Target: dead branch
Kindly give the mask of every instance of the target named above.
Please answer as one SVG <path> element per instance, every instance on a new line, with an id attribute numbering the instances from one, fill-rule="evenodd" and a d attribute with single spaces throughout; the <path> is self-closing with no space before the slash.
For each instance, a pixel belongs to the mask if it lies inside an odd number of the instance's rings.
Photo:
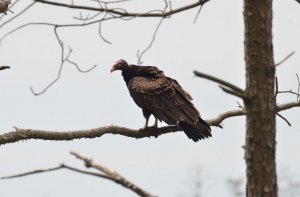
<path id="1" fill-rule="evenodd" d="M 33 0 L 36 2 L 43 3 L 51 5 L 69 8 L 73 9 L 77 9 L 93 11 L 102 12 L 106 12 L 110 14 L 114 14 L 115 16 L 124 17 L 161 17 L 163 18 L 168 17 L 175 14 L 200 6 L 202 6 L 210 0 L 199 0 L 194 3 L 168 11 L 169 12 L 163 12 L 163 10 L 161 10 L 157 13 L 148 12 L 144 13 L 138 13 L 128 12 L 124 10 L 120 11 L 118 10 L 120 9 L 111 9 L 100 7 L 94 7 L 78 5 L 61 3 L 57 2 L 50 1 L 44 0 Z"/>
<path id="2" fill-rule="evenodd" d="M 161 18 L 159 22 L 156 27 L 151 40 L 148 46 L 140 53 L 140 50 L 137 51 L 137 58 L 138 58 L 137 62 L 138 64 L 142 64 L 144 62 L 141 60 L 143 56 L 152 46 L 154 42 L 158 31 L 164 19 L 165 18 Z"/>
<path id="3" fill-rule="evenodd" d="M 278 66 L 282 64 L 286 61 L 293 55 L 295 54 L 295 51 L 292 51 L 291 53 L 287 55 L 284 59 L 279 62 L 274 65 L 277 66 Z"/>
<path id="4" fill-rule="evenodd" d="M 108 168 L 105 166 L 99 163 L 94 162 L 90 159 L 80 154 L 73 151 L 69 153 L 73 155 L 76 157 L 76 158 L 82 160 L 87 168 L 93 168 L 101 172 L 102 173 L 97 173 L 79 169 L 65 164 L 60 164 L 59 166 L 51 168 L 44 169 L 40 169 L 27 172 L 14 175 L 1 177 L 0 179 L 7 179 L 18 178 L 26 176 L 49 172 L 56 171 L 63 169 L 65 169 L 79 173 L 93 176 L 106 179 L 114 182 L 121 185 L 126 188 L 129 189 L 134 192 L 138 195 L 144 197 L 155 197 L 155 196 L 147 192 L 141 188 L 129 181 L 117 172 Z"/>
<path id="5" fill-rule="evenodd" d="M 59 70 L 56 78 L 43 89 L 42 91 L 38 92 L 38 93 L 33 90 L 33 87 L 30 87 L 30 89 L 33 95 L 38 96 L 45 93 L 48 89 L 56 83 L 61 77 L 62 70 L 65 64 L 65 62 L 67 62 L 75 66 L 75 67 L 79 72 L 84 73 L 90 72 L 92 70 L 98 66 L 96 65 L 86 70 L 82 70 L 77 63 L 69 59 L 73 50 L 69 47 L 69 51 L 67 55 L 65 55 L 65 49 L 63 41 L 61 40 L 57 31 L 58 26 L 54 26 L 54 33 L 58 43 L 61 49 L 61 60 Z"/>
<path id="6" fill-rule="evenodd" d="M 40 169 L 28 172 L 18 174 L 14 175 L 6 176 L 0 178 L 2 179 L 9 179 L 22 177 L 35 174 L 54 171 L 61 169 L 63 168 L 60 166 L 57 167 L 45 169 Z"/>
<path id="7" fill-rule="evenodd" d="M 291 123 L 286 119 L 288 118 L 286 118 L 280 114 L 278 113 L 275 114 L 277 115 L 283 120 L 291 127 L 292 126 Z"/>
<path id="8" fill-rule="evenodd" d="M 155 196 L 147 192 L 142 189 L 125 178 L 117 172 L 108 168 L 105 166 L 99 163 L 93 162 L 92 159 L 86 157 L 76 152 L 72 151 L 71 150 L 70 154 L 74 155 L 76 158 L 82 160 L 87 168 L 92 168 L 96 169 L 110 177 L 117 183 L 122 185 L 122 186 L 131 190 L 140 196 L 145 197 L 153 197 Z"/>
<path id="9" fill-rule="evenodd" d="M 153 137 L 157 137 L 164 134 L 181 131 L 181 128 L 177 126 L 167 126 L 159 128 L 149 128 L 145 130 L 136 130 L 128 128 L 116 126 L 112 126 L 100 127 L 92 129 L 85 130 L 69 131 L 49 131 L 30 129 L 24 129 L 14 128 L 17 130 L 6 133 L 0 135 L 0 145 L 8 144 L 9 143 L 13 143 L 24 140 L 35 139 L 47 140 L 60 141 L 68 141 L 76 139 L 89 138 L 93 138 L 100 137 L 106 134 L 115 134 L 138 139 L 138 138 Z M 245 115 L 246 113 L 245 109 L 234 110 L 225 112 L 219 115 L 215 118 L 208 120 L 209 125 L 214 126 L 220 127 L 220 124 L 226 119 L 232 117 Z M 279 105 L 278 104 L 276 112 L 285 110 L 296 107 L 300 107 L 300 101 L 293 102 Z"/>
<path id="10" fill-rule="evenodd" d="M 0 70 L 10 69 L 10 66 L 0 66 Z"/>
<path id="11" fill-rule="evenodd" d="M 300 99 L 300 80 L 298 74 L 296 73 L 297 80 L 298 84 L 298 90 L 297 95 L 298 93 L 297 97 L 297 101 L 299 101 Z"/>
<path id="12" fill-rule="evenodd" d="M 220 88 L 224 91 L 228 93 L 232 94 L 239 97 L 243 99 L 246 98 L 246 95 L 244 90 L 240 88 L 235 85 L 232 84 L 227 81 L 225 81 L 221 79 L 208 74 L 197 71 L 194 71 L 195 76 L 202 78 L 204 78 L 212 81 L 217 83 L 221 85 Z"/>
<path id="13" fill-rule="evenodd" d="M 26 176 L 49 172 L 56 171 L 63 169 L 65 169 L 76 172 L 83 174 L 85 174 L 102 178 L 114 181 L 111 177 L 102 174 L 86 171 L 73 167 L 70 166 L 66 164 L 62 164 L 56 167 L 45 169 L 40 169 L 27 172 L 13 175 L 9 176 L 5 176 L 0 178 L 1 179 L 9 179 L 18 178 Z"/>
<path id="14" fill-rule="evenodd" d="M 300 107 L 300 101 L 295 101 L 297 102 L 292 102 L 284 104 L 278 105 L 277 108 L 277 112 L 282 111 L 296 107 Z"/>

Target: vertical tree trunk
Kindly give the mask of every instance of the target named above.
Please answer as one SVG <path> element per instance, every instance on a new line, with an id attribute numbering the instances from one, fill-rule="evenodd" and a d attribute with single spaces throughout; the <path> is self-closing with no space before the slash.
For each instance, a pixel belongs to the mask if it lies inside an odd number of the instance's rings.
<path id="1" fill-rule="evenodd" d="M 275 70 L 273 58 L 272 33 L 272 0 L 244 0 L 245 45 L 246 77 L 246 91 L 247 97 L 245 100 L 245 106 L 247 111 L 246 124 L 246 144 L 245 157 L 247 169 L 247 180 L 246 191 L 247 197 L 277 197 L 277 187 L 276 170 L 275 153 L 276 143 L 275 138 L 276 134 L 275 123 L 275 112 L 276 102 L 274 96 L 274 88 Z"/>

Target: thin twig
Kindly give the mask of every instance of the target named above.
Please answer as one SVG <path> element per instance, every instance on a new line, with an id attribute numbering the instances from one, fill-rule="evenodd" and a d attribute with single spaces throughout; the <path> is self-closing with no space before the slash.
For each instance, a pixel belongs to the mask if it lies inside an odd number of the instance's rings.
<path id="1" fill-rule="evenodd" d="M 297 93 L 292 90 L 292 89 L 284 91 L 278 91 L 278 81 L 276 76 L 275 81 L 276 82 L 275 85 L 275 91 L 276 89 L 275 93 L 275 97 L 279 94 L 288 93 L 293 94 L 297 96 L 296 100 L 298 101 L 300 96 L 299 91 L 300 93 L 300 86 L 299 77 L 297 73 L 296 72 L 297 79 L 298 85 L 297 83 L 298 89 Z"/>
<path id="2" fill-rule="evenodd" d="M 291 128 L 292 125 L 291 124 L 285 117 L 278 113 L 276 113 L 279 117 L 285 121 Z"/>
<path id="3" fill-rule="evenodd" d="M 70 166 L 65 164 L 62 164 L 56 167 L 45 169 L 40 169 L 27 172 L 14 175 L 1 177 L 0 179 L 7 179 L 18 178 L 26 176 L 33 175 L 37 174 L 50 172 L 59 170 L 64 169 L 66 169 L 83 174 L 85 174 L 102 178 L 114 181 L 112 178 L 106 175 L 92 172 L 87 171 L 83 170 L 73 167 Z"/>
<path id="4" fill-rule="evenodd" d="M 298 92 L 297 101 L 299 101 L 300 99 L 300 80 L 298 75 L 296 72 L 296 75 L 298 83 L 298 91 L 297 94 Z"/>
<path id="5" fill-rule="evenodd" d="M 237 100 L 236 102 L 239 108 L 243 109 L 244 108 L 242 104 L 240 104 Z"/>
<path id="6" fill-rule="evenodd" d="M 277 98 L 277 96 L 279 92 L 278 89 L 278 79 L 279 78 L 275 77 L 275 101 Z"/>
<path id="7" fill-rule="evenodd" d="M 61 75 L 62 69 L 64 65 L 65 60 L 64 57 L 64 46 L 63 42 L 60 38 L 57 31 L 57 26 L 54 26 L 54 33 L 59 44 L 61 49 L 61 61 L 58 73 L 56 78 L 43 89 L 42 91 L 38 92 L 38 93 L 33 90 L 33 87 L 30 87 L 30 89 L 33 95 L 38 96 L 45 93 L 45 92 L 59 80 Z"/>
<path id="8" fill-rule="evenodd" d="M 152 39 L 148 46 L 140 53 L 140 50 L 137 51 L 137 58 L 138 58 L 137 62 L 138 64 L 142 64 L 144 62 L 141 60 L 143 56 L 152 46 L 154 42 L 158 31 L 162 23 L 165 18 L 163 16 L 163 19 L 162 17 L 156 27 L 152 37 Z M 168 7 L 168 3 L 167 0 L 163 0 L 165 1 L 165 6 L 163 12 L 167 12 L 166 11 Z"/>
<path id="9" fill-rule="evenodd" d="M 192 4 L 177 8 L 167 12 L 162 11 L 158 13 L 148 13 L 150 12 L 144 13 L 136 13 L 124 11 L 119 11 L 116 9 L 108 9 L 96 7 L 85 6 L 68 4 L 50 1 L 44 0 L 33 0 L 36 2 L 43 3 L 56 6 L 65 7 L 73 9 L 79 9 L 92 11 L 103 12 L 108 12 L 108 13 L 123 17 L 160 17 L 164 18 L 178 13 L 181 12 L 203 5 L 209 1 L 210 0 L 199 0 Z"/>
<path id="10" fill-rule="evenodd" d="M 45 87 L 42 91 L 38 92 L 34 91 L 33 87 L 30 87 L 30 89 L 33 95 L 38 96 L 45 93 L 48 89 L 56 83 L 61 77 L 62 70 L 65 62 L 68 62 L 76 67 L 77 70 L 82 73 L 86 73 L 89 72 L 98 66 L 96 65 L 86 70 L 82 70 L 79 66 L 78 64 L 71 60 L 69 58 L 73 50 L 69 47 L 69 53 L 68 53 L 65 58 L 65 50 L 63 41 L 61 40 L 57 31 L 58 26 L 54 26 L 54 33 L 56 37 L 58 43 L 61 49 L 61 60 L 59 70 L 56 78 Z"/>
<path id="11" fill-rule="evenodd" d="M 288 93 L 296 95 L 298 98 L 300 95 L 300 94 L 299 94 L 295 92 L 291 90 L 293 89 L 285 91 L 280 91 L 276 92 L 279 94 L 280 93 Z"/>
<path id="12" fill-rule="evenodd" d="M 156 27 L 152 37 L 152 39 L 148 46 L 140 53 L 139 49 L 137 52 L 137 58 L 138 58 L 137 62 L 138 64 L 142 64 L 144 62 L 141 59 L 146 52 L 151 48 L 154 42 L 158 31 L 164 19 L 165 18 L 161 18 L 159 22 Z"/>
<path id="13" fill-rule="evenodd" d="M 278 66 L 282 64 L 286 61 L 293 55 L 295 54 L 295 51 L 292 51 L 291 53 L 287 55 L 284 59 L 279 62 L 274 65 L 277 66 Z"/>
<path id="14" fill-rule="evenodd" d="M 45 169 L 40 169 L 27 172 L 14 175 L 6 176 L 0 178 L 2 179 L 9 179 L 22 177 L 30 175 L 38 174 L 41 173 L 54 171 L 59 170 L 63 168 L 62 166 L 59 166 L 57 167 Z"/>
<path id="15" fill-rule="evenodd" d="M 99 24 L 98 32 L 101 39 L 105 42 L 109 44 L 112 44 L 112 42 L 111 42 L 104 37 L 102 33 L 102 21 L 100 21 Z M 101 5 L 101 1 L 97 1 L 99 5 L 100 8 L 103 8 L 102 3 Z M 106 11 L 103 17 L 103 19 L 106 18 L 106 17 L 108 14 Z M 109 9 L 107 7 L 107 3 L 104 3 L 104 7 L 105 9 Z"/>
<path id="16" fill-rule="evenodd" d="M 195 24 L 201 11 L 203 6 L 201 5 L 199 8 L 199 9 L 194 19 L 193 23 Z"/>

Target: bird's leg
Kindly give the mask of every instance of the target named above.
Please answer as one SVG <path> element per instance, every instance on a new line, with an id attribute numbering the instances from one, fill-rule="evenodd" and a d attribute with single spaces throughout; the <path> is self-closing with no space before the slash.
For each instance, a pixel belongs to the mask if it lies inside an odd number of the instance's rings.
<path id="1" fill-rule="evenodd" d="M 145 124 L 143 130 L 144 128 L 144 130 L 148 128 L 149 117 L 147 117 L 146 120 Z"/>
<path id="2" fill-rule="evenodd" d="M 148 125 L 149 119 L 151 115 L 151 111 L 144 109 L 142 109 L 144 117 L 145 117 L 146 121 L 143 129 L 139 129 L 142 130 L 144 130 L 148 128 Z"/>
<path id="3" fill-rule="evenodd" d="M 155 118 L 155 122 L 153 126 L 151 127 L 158 128 L 158 120 L 159 119 Z"/>

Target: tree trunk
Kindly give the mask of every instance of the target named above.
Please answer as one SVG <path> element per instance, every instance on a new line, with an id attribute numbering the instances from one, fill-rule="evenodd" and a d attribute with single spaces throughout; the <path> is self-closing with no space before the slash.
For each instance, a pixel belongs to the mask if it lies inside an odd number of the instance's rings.
<path id="1" fill-rule="evenodd" d="M 244 0 L 245 45 L 246 77 L 246 91 L 247 97 L 244 102 L 247 111 L 246 122 L 246 137 L 245 156 L 247 171 L 246 197 L 277 197 L 277 185 L 276 170 L 275 153 L 276 143 L 275 138 L 276 134 L 275 121 L 275 115 L 276 103 L 274 95 L 275 68 L 273 58 L 272 33 L 272 0 Z"/>

